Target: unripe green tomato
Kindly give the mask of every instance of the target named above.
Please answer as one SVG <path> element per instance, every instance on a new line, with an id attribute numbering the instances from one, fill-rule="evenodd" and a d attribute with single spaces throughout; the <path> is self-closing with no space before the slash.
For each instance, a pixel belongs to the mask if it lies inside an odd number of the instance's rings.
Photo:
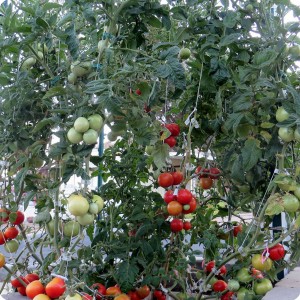
<path id="1" fill-rule="evenodd" d="M 44 56 L 42 52 L 40 51 L 38 51 L 37 54 L 39 58 L 39 59 L 43 60 L 44 58 Z"/>
<path id="2" fill-rule="evenodd" d="M 81 195 L 72 195 L 72 197 L 73 198 L 69 197 L 68 202 L 68 209 L 71 214 L 75 216 L 82 216 L 86 214 L 88 212 L 89 208 L 89 203 L 86 198 L 85 198 Z M 78 197 L 73 197 L 76 196 Z M 71 198 L 71 201 L 70 199 Z"/>
<path id="3" fill-rule="evenodd" d="M 264 295 L 268 292 L 273 289 L 273 286 L 271 281 L 267 278 L 264 278 L 260 280 L 255 282 L 254 285 L 254 291 L 256 295 Z"/>
<path id="4" fill-rule="evenodd" d="M 292 128 L 288 127 L 280 127 L 278 131 L 278 133 L 279 137 L 283 140 L 281 141 L 287 142 L 291 142 L 294 138 L 294 130 Z"/>
<path id="5" fill-rule="evenodd" d="M 91 145 L 97 143 L 99 135 L 97 131 L 93 129 L 88 129 L 83 135 L 83 140 L 87 145 Z"/>
<path id="6" fill-rule="evenodd" d="M 300 142 L 300 131 L 297 127 L 294 132 L 294 140 L 298 142 Z"/>
<path id="7" fill-rule="evenodd" d="M 300 204 L 298 198 L 295 196 L 291 194 L 287 194 L 282 197 L 283 201 L 283 206 L 285 211 L 288 212 L 296 212 L 299 208 Z"/>
<path id="8" fill-rule="evenodd" d="M 103 197 L 101 197 L 98 195 L 93 195 L 92 200 L 92 202 L 97 204 L 98 208 L 97 214 L 98 213 L 102 210 L 104 206 L 104 202 L 102 198 Z"/>
<path id="9" fill-rule="evenodd" d="M 103 120 L 102 116 L 98 114 L 95 114 L 88 117 L 89 124 L 89 128 L 90 128 L 98 132 L 100 131 L 103 126 Z"/>
<path id="10" fill-rule="evenodd" d="M 13 239 L 13 240 L 6 241 L 5 245 L 4 243 L 4 248 L 6 252 L 10 253 L 14 253 L 18 250 L 19 246 L 19 244 L 17 240 Z"/>
<path id="11" fill-rule="evenodd" d="M 110 131 L 107 135 L 108 140 L 112 142 L 117 140 L 118 136 L 117 134 L 111 131 L 111 133 Z"/>
<path id="12" fill-rule="evenodd" d="M 248 268 L 244 268 L 246 267 L 242 268 L 237 272 L 237 276 L 236 277 L 239 282 L 246 283 L 251 281 L 252 279 L 252 277 L 249 272 Z"/>
<path id="13" fill-rule="evenodd" d="M 89 62 L 85 62 L 75 61 L 75 62 L 71 64 L 71 72 L 75 74 L 77 76 L 75 77 L 80 77 L 84 76 L 88 74 L 92 71 L 92 63 L 88 61 Z"/>
<path id="14" fill-rule="evenodd" d="M 70 142 L 74 144 L 80 143 L 83 139 L 83 134 L 81 133 L 76 131 L 74 127 L 72 127 L 72 129 L 71 127 L 67 133 L 67 137 Z"/>
<path id="15" fill-rule="evenodd" d="M 239 281 L 232 279 L 231 278 L 228 282 L 228 290 L 233 291 L 238 291 L 240 287 Z"/>
<path id="16" fill-rule="evenodd" d="M 64 299 L 67 300 L 82 300 L 82 297 L 78 294 L 77 293 L 73 295 L 71 295 L 73 296 L 69 295 Z"/>
<path id="17" fill-rule="evenodd" d="M 39 42 L 38 46 L 38 50 L 42 52 L 43 53 L 48 53 L 48 48 L 46 44 L 42 44 L 42 46 Z"/>
<path id="18" fill-rule="evenodd" d="M 294 45 L 294 46 L 289 47 L 288 53 L 290 54 L 293 59 L 298 59 L 300 56 L 300 47 L 298 45 Z"/>
<path id="19" fill-rule="evenodd" d="M 92 224 L 93 224 L 93 223 L 95 219 L 94 215 L 89 213 L 86 213 L 86 214 L 79 216 L 78 215 L 76 219 L 80 225 L 85 226 Z"/>
<path id="20" fill-rule="evenodd" d="M 256 269 L 263 272 L 268 271 L 272 268 L 273 264 L 273 262 L 270 258 L 266 258 L 263 262 L 262 259 L 262 255 L 260 254 L 254 254 L 252 257 L 252 266 Z"/>
<path id="21" fill-rule="evenodd" d="M 298 198 L 299 201 L 300 197 L 300 185 L 298 184 L 297 184 L 294 191 L 293 190 L 294 195 Z"/>
<path id="22" fill-rule="evenodd" d="M 190 49 L 186 48 L 182 48 L 179 53 L 179 54 L 180 59 L 188 59 L 190 57 L 191 53 Z"/>
<path id="23" fill-rule="evenodd" d="M 244 299 L 250 300 L 255 299 L 255 295 L 253 291 L 251 290 L 246 289 L 245 287 L 242 287 L 238 290 L 237 295 L 237 300 L 246 300 Z"/>
<path id="24" fill-rule="evenodd" d="M 54 219 L 50 220 L 47 224 L 48 226 L 49 234 L 52 236 L 54 236 L 55 226 L 55 220 Z M 62 232 L 62 223 L 60 219 L 58 222 L 58 231 L 61 232 Z"/>
<path id="25" fill-rule="evenodd" d="M 75 120 L 74 125 L 74 127 L 77 132 L 82 133 L 86 132 L 89 128 L 89 124 L 88 120 L 84 117 L 79 117 Z"/>
<path id="26" fill-rule="evenodd" d="M 77 76 L 73 73 L 72 72 L 68 75 L 68 79 L 67 77 L 69 83 L 71 84 L 75 84 L 77 80 Z"/>
<path id="27" fill-rule="evenodd" d="M 73 220 L 71 220 L 64 224 L 63 228 L 63 232 L 66 237 L 74 237 L 78 235 L 80 230 L 80 224 L 77 222 Z"/>
<path id="28" fill-rule="evenodd" d="M 36 58 L 32 57 L 27 58 L 22 64 L 21 69 L 22 70 L 27 70 L 33 66 L 36 62 Z"/>
<path id="29" fill-rule="evenodd" d="M 276 116 L 275 116 L 277 121 L 280 122 L 281 122 L 288 119 L 289 117 L 289 113 L 284 109 L 285 108 L 281 106 L 281 107 L 278 108 L 276 112 Z"/>
<path id="30" fill-rule="evenodd" d="M 97 214 L 98 212 L 98 207 L 97 203 L 90 203 L 89 208 L 89 213 L 93 214 Z"/>

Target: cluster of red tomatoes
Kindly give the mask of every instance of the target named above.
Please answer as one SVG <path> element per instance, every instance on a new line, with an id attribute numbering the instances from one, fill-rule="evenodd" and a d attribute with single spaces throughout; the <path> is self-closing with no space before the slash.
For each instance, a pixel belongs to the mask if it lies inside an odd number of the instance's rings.
<path id="1" fill-rule="evenodd" d="M 164 138 L 164 143 L 168 144 L 171 147 L 169 148 L 173 148 L 176 145 L 177 141 L 176 137 L 180 134 L 180 128 L 178 124 L 174 123 L 168 123 L 170 124 L 165 124 L 164 126 L 171 134 L 170 136 L 165 139 Z"/>
<path id="2" fill-rule="evenodd" d="M 203 168 L 200 166 L 198 166 L 195 171 L 195 174 L 199 174 L 198 179 L 199 177 L 199 186 L 203 189 L 210 189 L 213 185 L 214 180 L 216 180 L 220 177 L 220 173 L 221 173 L 219 169 L 214 167 L 210 168 Z"/>
<path id="3" fill-rule="evenodd" d="M 21 295 L 26 296 L 31 299 L 37 300 L 42 299 L 54 299 L 58 298 L 63 295 L 66 290 L 66 286 L 65 282 L 62 278 L 56 277 L 49 282 L 45 285 L 40 281 L 39 275 L 34 273 L 30 273 L 25 276 L 20 276 L 16 278 L 11 280 L 11 284 Z"/>
<path id="4" fill-rule="evenodd" d="M 175 191 L 172 189 L 167 190 L 164 195 L 164 201 L 166 202 L 168 214 L 173 217 L 172 221 L 170 223 L 171 230 L 174 232 L 178 232 L 182 230 L 189 230 L 192 226 L 190 221 L 183 221 L 182 215 L 191 213 L 195 211 L 197 204 L 196 200 L 188 189 L 180 188 L 176 188 Z M 165 172 L 159 175 L 158 180 L 158 184 L 162 187 L 166 188 L 178 185 L 182 183 L 183 179 L 183 174 L 179 171 L 174 172 Z"/>
<path id="5" fill-rule="evenodd" d="M 5 224 L 5 227 L 1 229 L 0 234 L 0 245 L 4 245 L 5 250 L 10 253 L 15 252 L 18 250 L 19 244 L 17 240 L 16 239 L 19 233 L 19 231 L 15 226 L 23 223 L 25 218 L 24 214 L 20 211 L 12 212 L 4 208 L 0 208 L 0 221 Z"/>

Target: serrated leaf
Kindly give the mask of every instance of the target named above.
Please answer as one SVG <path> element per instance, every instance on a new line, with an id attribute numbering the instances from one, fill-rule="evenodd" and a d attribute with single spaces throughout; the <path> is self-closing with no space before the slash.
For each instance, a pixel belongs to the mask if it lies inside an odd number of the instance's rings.
<path id="1" fill-rule="evenodd" d="M 47 29 L 49 28 L 49 24 L 43 19 L 39 17 L 36 19 L 36 24 L 39 25 L 39 26 L 45 28 L 43 29 Z"/>
<path id="2" fill-rule="evenodd" d="M 137 231 L 136 234 L 136 238 L 139 238 L 148 233 L 152 231 L 153 229 L 153 225 L 148 223 L 141 225 Z"/>
<path id="3" fill-rule="evenodd" d="M 43 119 L 43 120 L 37 123 L 32 131 L 32 133 L 36 133 L 40 131 L 43 128 L 48 125 L 51 125 L 55 122 L 50 118 L 46 118 L 48 119 Z"/>
<path id="4" fill-rule="evenodd" d="M 136 278 L 139 272 L 139 269 L 135 260 L 127 260 L 119 264 L 115 275 L 116 277 L 116 281 L 120 284 L 120 288 L 123 290 L 128 290 L 132 289 L 136 280 Z"/>
<path id="5" fill-rule="evenodd" d="M 260 130 L 260 135 L 264 138 L 267 143 L 269 143 L 271 141 L 272 137 L 272 135 L 268 132 L 264 130 L 262 130 L 261 132 Z"/>
<path id="6" fill-rule="evenodd" d="M 239 125 L 244 116 L 245 115 L 241 112 L 237 112 L 239 113 L 234 113 L 230 114 L 224 125 L 225 129 L 228 131 L 232 130 L 235 134 L 236 133 L 238 125 Z"/>
<path id="7" fill-rule="evenodd" d="M 225 46 L 229 45 L 233 43 L 236 43 L 240 41 L 239 39 L 241 35 L 238 33 L 232 33 L 234 34 L 227 35 L 222 38 L 220 42 L 220 46 Z"/>
<path id="8" fill-rule="evenodd" d="M 233 28 L 236 24 L 238 19 L 238 16 L 236 12 L 232 11 L 228 11 L 225 16 L 223 22 L 225 26 L 229 28 Z"/>
<path id="9" fill-rule="evenodd" d="M 19 193 L 22 185 L 24 181 L 26 175 L 28 171 L 29 171 L 27 167 L 23 168 L 17 173 L 15 178 L 14 181 L 15 192 L 18 193 Z"/>
<path id="10" fill-rule="evenodd" d="M 243 164 L 245 171 L 249 171 L 252 167 L 254 167 L 262 156 L 262 152 L 260 148 L 259 147 L 259 142 L 258 140 L 253 138 L 248 138 L 250 139 L 247 139 L 244 146 L 242 150 Z"/>
<path id="11" fill-rule="evenodd" d="M 236 180 L 240 182 L 243 181 L 244 175 L 243 160 L 241 155 L 239 155 L 234 161 L 231 168 L 231 177 Z"/>
<path id="12" fill-rule="evenodd" d="M 34 198 L 36 194 L 34 191 L 29 191 L 31 192 L 27 192 L 25 197 L 24 200 L 24 211 L 26 210 L 30 202 L 30 201 L 34 200 Z"/>
<path id="13" fill-rule="evenodd" d="M 51 215 L 48 210 L 44 210 L 44 211 L 39 212 L 34 219 L 34 222 L 37 223 L 48 223 L 51 219 Z"/>
<path id="14" fill-rule="evenodd" d="M 291 94 L 294 100 L 295 108 L 297 114 L 300 115 L 300 95 L 294 88 L 290 86 L 286 86 L 287 91 Z"/>
<path id="15" fill-rule="evenodd" d="M 278 54 L 275 50 L 271 49 L 264 49 L 264 50 L 257 52 L 254 54 L 253 61 L 254 65 L 255 65 L 259 68 L 263 68 L 271 65 L 276 59 L 278 55 Z"/>
<path id="16" fill-rule="evenodd" d="M 169 146 L 166 144 L 158 144 L 160 145 L 156 145 L 152 153 L 153 161 L 157 168 L 160 170 L 164 167 L 166 166 L 166 160 L 169 156 Z"/>
<path id="17" fill-rule="evenodd" d="M 266 207 L 265 215 L 271 216 L 279 214 L 284 211 L 284 209 L 283 205 L 280 205 L 282 204 L 275 202 L 271 202 L 273 203 L 268 204 L 267 209 Z"/>
<path id="18" fill-rule="evenodd" d="M 64 87 L 60 86 L 55 86 L 51 88 L 50 88 L 43 97 L 42 99 L 43 99 L 52 98 L 50 97 L 65 95 L 66 93 L 66 91 Z"/>

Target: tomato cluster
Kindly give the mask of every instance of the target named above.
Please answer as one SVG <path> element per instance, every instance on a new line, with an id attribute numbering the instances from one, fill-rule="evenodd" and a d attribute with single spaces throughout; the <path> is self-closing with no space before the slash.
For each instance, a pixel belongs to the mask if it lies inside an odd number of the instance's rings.
<path id="1" fill-rule="evenodd" d="M 195 171 L 195 174 L 199 174 L 198 179 L 199 177 L 199 186 L 203 189 L 210 189 L 213 185 L 214 180 L 217 180 L 220 176 L 221 173 L 219 169 L 214 167 L 210 168 L 202 168 L 202 166 L 198 166 Z"/>
<path id="2" fill-rule="evenodd" d="M 174 123 L 168 123 L 170 124 L 165 124 L 164 127 L 169 131 L 171 135 L 165 139 L 164 138 L 164 143 L 168 144 L 171 147 L 169 148 L 173 148 L 176 145 L 177 141 L 176 137 L 180 134 L 180 128 L 178 124 Z"/>

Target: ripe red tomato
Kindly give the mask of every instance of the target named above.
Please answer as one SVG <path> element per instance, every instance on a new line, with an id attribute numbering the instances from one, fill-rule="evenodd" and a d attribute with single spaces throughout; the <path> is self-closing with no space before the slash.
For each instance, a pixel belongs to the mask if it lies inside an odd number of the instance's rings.
<path id="1" fill-rule="evenodd" d="M 189 190 L 185 189 L 180 189 L 178 192 L 177 197 L 177 201 L 182 204 L 189 204 L 193 197 L 191 192 Z"/>
<path id="2" fill-rule="evenodd" d="M 19 232 L 17 228 L 13 226 L 12 227 L 8 227 L 4 232 L 4 235 L 5 239 L 13 239 L 17 237 Z"/>
<path id="3" fill-rule="evenodd" d="M 186 230 L 186 231 L 191 229 L 192 227 L 192 225 L 190 221 L 185 221 L 183 224 L 183 229 Z"/>
<path id="4" fill-rule="evenodd" d="M 38 280 L 36 280 L 29 283 L 26 288 L 26 294 L 28 298 L 33 299 L 36 295 L 43 294 L 45 292 L 45 288 L 42 283 Z"/>
<path id="5" fill-rule="evenodd" d="M 185 206 L 184 204 L 183 209 L 183 211 L 181 211 L 185 214 L 188 214 L 194 212 L 196 210 L 197 206 L 197 202 L 195 198 L 193 196 L 192 199 L 187 206 L 189 206 L 189 208 L 185 209 L 186 204 Z"/>
<path id="6" fill-rule="evenodd" d="M 10 212 L 5 208 L 0 208 L 0 222 L 6 223 L 9 219 L 9 216 Z"/>
<path id="7" fill-rule="evenodd" d="M 171 124 L 166 124 L 165 127 L 166 128 L 170 131 L 171 135 L 171 136 L 175 137 L 179 135 L 180 133 L 180 128 L 178 124 L 174 123 L 169 123 Z"/>
<path id="8" fill-rule="evenodd" d="M 240 231 L 241 233 L 243 229 L 243 228 L 242 224 L 240 224 L 233 227 L 233 233 L 234 237 L 236 237 Z"/>
<path id="9" fill-rule="evenodd" d="M 175 193 L 171 190 L 168 190 L 164 195 L 164 200 L 166 204 L 167 202 L 167 204 L 171 202 L 172 201 L 176 200 L 178 198 L 173 194 Z"/>
<path id="10" fill-rule="evenodd" d="M 215 261 L 211 261 L 207 263 L 205 269 L 206 272 L 208 273 L 212 272 L 212 270 L 215 266 Z M 222 265 L 220 269 L 219 267 L 219 274 L 221 275 L 225 275 L 227 272 L 226 266 L 224 264 L 223 267 Z"/>
<path id="11" fill-rule="evenodd" d="M 214 292 L 221 292 L 227 289 L 227 283 L 223 280 L 217 280 L 213 285 L 212 287 Z"/>
<path id="12" fill-rule="evenodd" d="M 276 261 L 282 259 L 285 255 L 285 250 L 283 245 L 281 244 L 276 244 L 276 245 L 270 248 L 269 249 L 269 256 L 271 259 Z"/>
<path id="13" fill-rule="evenodd" d="M 172 202 L 168 203 L 167 208 L 167 212 L 168 210 L 169 215 L 173 216 L 177 216 L 182 212 L 183 208 L 182 204 L 181 204 L 177 201 L 170 201 Z"/>
<path id="14" fill-rule="evenodd" d="M 168 187 L 172 185 L 173 185 L 174 180 L 172 175 L 169 173 L 165 172 L 165 173 L 160 174 L 158 178 L 158 182 L 159 186 L 164 187 Z"/>
<path id="15" fill-rule="evenodd" d="M 171 148 L 172 148 L 176 145 L 176 141 L 177 142 L 175 137 L 171 136 L 170 136 L 164 140 L 164 143 L 168 144 L 170 147 Z"/>
<path id="16" fill-rule="evenodd" d="M 106 288 L 103 284 L 99 283 L 95 283 L 90 287 L 92 290 L 96 290 L 99 295 L 97 293 L 96 298 L 97 300 L 101 300 L 102 299 L 101 295 L 104 296 L 102 295 L 106 295 Z"/>
<path id="17" fill-rule="evenodd" d="M 58 298 L 62 295 L 63 295 L 66 289 L 66 285 L 54 280 L 52 280 L 46 285 L 45 290 L 47 295 L 51 298 Z"/>
<path id="18" fill-rule="evenodd" d="M 173 219 L 170 223 L 171 231 L 174 232 L 178 232 L 182 230 L 183 228 L 183 221 L 180 219 Z"/>
<path id="19" fill-rule="evenodd" d="M 6 240 L 4 234 L 1 230 L 0 232 L 0 245 L 6 244 L 5 243 Z"/>
<path id="20" fill-rule="evenodd" d="M 16 288 L 24 286 L 22 284 L 17 278 L 19 278 L 24 281 L 24 277 L 22 276 L 20 276 L 16 278 L 11 280 L 11 285 Z"/>
<path id="21" fill-rule="evenodd" d="M 141 299 L 137 293 L 138 292 L 131 290 L 133 291 L 129 291 L 127 294 L 130 298 L 132 300 L 141 300 Z"/>
<path id="22" fill-rule="evenodd" d="M 261 271 L 256 269 L 252 267 L 251 270 L 251 274 L 253 278 L 260 279 L 264 278 L 264 277 Z"/>
<path id="23" fill-rule="evenodd" d="M 146 298 L 150 293 L 150 288 L 146 285 L 139 287 L 136 291 L 139 297 L 142 299 Z"/>
<path id="24" fill-rule="evenodd" d="M 93 300 L 93 296 L 90 295 L 84 292 L 81 293 L 82 299 L 83 300 Z"/>
<path id="25" fill-rule="evenodd" d="M 209 173 L 210 173 L 209 176 L 211 179 L 218 179 L 220 175 L 220 170 L 217 168 L 210 168 Z"/>
<path id="26" fill-rule="evenodd" d="M 183 173 L 181 171 L 178 171 L 170 173 L 172 174 L 174 180 L 173 185 L 177 185 L 181 183 L 183 180 Z"/>
<path id="27" fill-rule="evenodd" d="M 22 286 L 21 286 L 17 288 L 17 290 L 22 296 L 26 296 L 26 287 Z"/>
<path id="28" fill-rule="evenodd" d="M 30 273 L 26 275 L 23 280 L 28 284 L 29 283 L 36 280 L 39 280 L 39 275 L 34 273 Z"/>
<path id="29" fill-rule="evenodd" d="M 204 178 L 208 177 L 209 173 L 209 169 L 206 168 L 202 169 L 202 166 L 198 166 L 195 171 L 195 174 L 199 174 L 200 173 L 199 179 L 200 178 Z"/>
<path id="30" fill-rule="evenodd" d="M 20 211 L 16 211 L 18 212 L 12 212 L 10 215 L 10 221 L 12 218 L 13 222 L 10 222 L 14 225 L 19 225 L 23 223 L 25 219 L 25 218 L 24 214 Z"/>
<path id="31" fill-rule="evenodd" d="M 142 93 L 140 89 L 136 89 L 136 91 L 135 91 L 137 95 L 141 95 Z"/>
<path id="32" fill-rule="evenodd" d="M 227 292 L 221 296 L 221 300 L 229 300 L 236 299 L 235 296 L 234 292 L 233 291 L 229 291 Z"/>
<path id="33" fill-rule="evenodd" d="M 166 295 L 160 290 L 155 290 L 153 294 L 154 299 L 159 300 L 164 300 L 166 299 Z"/>
<path id="34" fill-rule="evenodd" d="M 213 180 L 212 179 L 208 177 L 207 178 L 201 177 L 203 178 L 200 178 L 199 184 L 202 189 L 209 189 L 211 188 L 213 184 Z"/>

